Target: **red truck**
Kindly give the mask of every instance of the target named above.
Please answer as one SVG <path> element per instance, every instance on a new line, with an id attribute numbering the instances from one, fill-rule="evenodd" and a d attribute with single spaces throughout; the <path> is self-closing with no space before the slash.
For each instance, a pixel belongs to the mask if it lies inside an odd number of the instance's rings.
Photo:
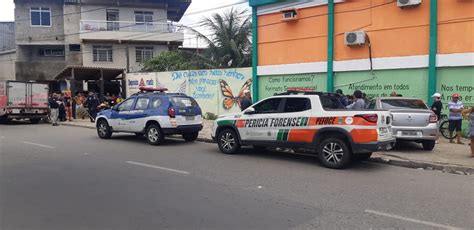
<path id="1" fill-rule="evenodd" d="M 13 119 L 29 119 L 33 123 L 38 123 L 42 118 L 47 118 L 49 113 L 48 102 L 48 95 L 49 91 L 48 84 L 44 83 L 32 82 L 8 81 L 0 81 L 0 122 L 4 122 Z"/>

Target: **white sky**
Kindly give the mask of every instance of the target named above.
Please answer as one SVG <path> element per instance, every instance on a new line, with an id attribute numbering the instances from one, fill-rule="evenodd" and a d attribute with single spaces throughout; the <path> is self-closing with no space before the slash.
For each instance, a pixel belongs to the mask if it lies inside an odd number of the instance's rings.
<path id="1" fill-rule="evenodd" d="M 195 12 L 217 7 L 231 4 L 239 2 L 242 2 L 242 0 L 192 0 L 192 5 L 188 8 L 187 13 Z M 13 0 L 0 0 L 0 21 L 14 21 L 14 5 Z M 192 25 L 197 23 L 204 17 L 209 16 L 214 13 L 222 12 L 230 9 L 232 7 L 227 7 L 220 9 L 206 12 L 184 16 L 180 23 L 186 25 Z M 189 47 L 196 47 L 196 39 L 194 35 L 185 35 L 184 46 Z M 233 6 L 242 9 L 249 8 L 248 3 L 245 3 Z M 201 30 L 202 29 L 197 28 L 199 32 L 206 34 L 206 32 Z M 204 46 L 201 41 L 199 44 L 200 48 Z"/>

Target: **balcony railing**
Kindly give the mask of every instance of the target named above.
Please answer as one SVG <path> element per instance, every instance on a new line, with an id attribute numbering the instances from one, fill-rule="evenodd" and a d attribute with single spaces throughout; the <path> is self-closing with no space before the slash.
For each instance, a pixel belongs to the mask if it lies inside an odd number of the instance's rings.
<path id="1" fill-rule="evenodd" d="M 80 26 L 81 32 L 92 32 L 109 31 L 132 32 L 155 33 L 177 33 L 180 27 L 176 24 L 171 22 L 162 23 L 156 22 L 142 22 L 120 21 L 115 21 L 93 20 L 80 20 Z"/>

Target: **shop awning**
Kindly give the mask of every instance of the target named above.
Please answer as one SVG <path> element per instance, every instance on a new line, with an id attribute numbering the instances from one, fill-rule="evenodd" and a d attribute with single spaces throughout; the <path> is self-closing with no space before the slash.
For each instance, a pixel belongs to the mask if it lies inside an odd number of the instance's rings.
<path id="1" fill-rule="evenodd" d="M 123 80 L 123 74 L 126 69 L 114 68 L 98 67 L 76 66 L 69 66 L 64 69 L 58 74 L 56 75 L 55 80 L 71 80 L 73 79 L 79 81 L 97 81 L 101 79 L 101 76 L 103 76 L 103 80 L 107 81 L 114 80 Z"/>

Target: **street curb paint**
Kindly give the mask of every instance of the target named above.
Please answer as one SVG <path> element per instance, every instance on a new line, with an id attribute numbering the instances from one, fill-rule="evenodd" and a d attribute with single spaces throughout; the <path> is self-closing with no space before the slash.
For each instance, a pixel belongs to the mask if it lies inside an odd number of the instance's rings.
<path id="1" fill-rule="evenodd" d="M 380 163 L 408 168 L 419 169 L 419 168 L 429 170 L 437 170 L 449 173 L 470 175 L 474 174 L 474 168 L 465 167 L 456 165 L 438 164 L 436 163 L 407 160 L 401 160 L 389 159 L 386 157 L 381 156 L 379 157 L 371 157 L 368 161 L 376 163 Z"/>

